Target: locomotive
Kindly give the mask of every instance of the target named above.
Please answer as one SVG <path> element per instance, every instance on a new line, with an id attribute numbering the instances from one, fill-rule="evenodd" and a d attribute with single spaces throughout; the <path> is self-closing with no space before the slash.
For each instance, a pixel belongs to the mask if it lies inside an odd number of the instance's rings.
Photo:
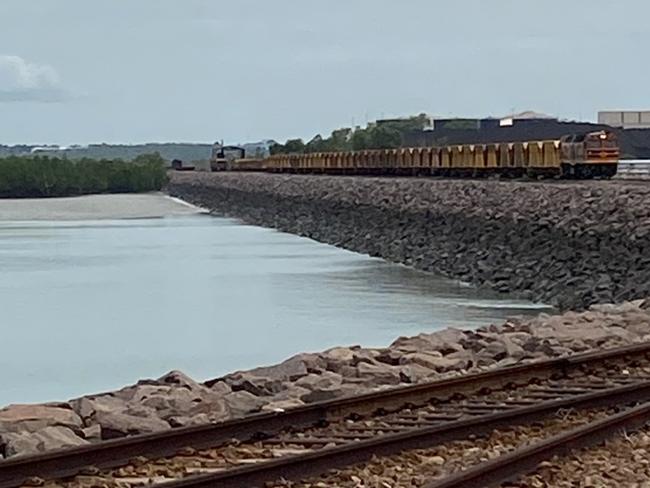
<path id="1" fill-rule="evenodd" d="M 215 143 L 212 147 L 210 162 L 210 167 L 211 171 L 222 171 L 234 169 L 233 161 L 240 160 L 245 159 L 245 152 L 244 148 L 236 146 L 225 146 L 221 143 Z"/>
<path id="2" fill-rule="evenodd" d="M 620 155 L 620 150 L 616 134 L 609 131 L 600 131 L 564 136 L 560 141 L 562 172 L 564 176 L 569 177 L 587 178 L 595 176 L 610 178 L 616 174 Z"/>
<path id="3" fill-rule="evenodd" d="M 213 168 L 217 170 L 226 169 L 237 171 L 259 171 L 291 173 L 358 174 L 387 175 L 420 175 L 466 177 L 501 175 L 509 177 L 610 178 L 616 174 L 620 152 L 616 133 L 609 131 L 595 131 L 589 133 L 569 135 L 556 140 L 478 144 L 449 145 L 437 147 L 413 147 L 389 149 L 273 155 L 263 159 L 238 158 L 223 167 Z"/>

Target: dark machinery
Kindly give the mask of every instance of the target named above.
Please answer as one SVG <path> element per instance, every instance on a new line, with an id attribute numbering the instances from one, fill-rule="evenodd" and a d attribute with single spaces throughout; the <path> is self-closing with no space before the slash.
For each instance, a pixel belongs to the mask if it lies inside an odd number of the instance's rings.
<path id="1" fill-rule="evenodd" d="M 210 162 L 210 167 L 211 171 L 227 171 L 232 169 L 233 163 L 236 160 L 245 158 L 245 152 L 244 148 L 236 146 L 225 146 L 219 143 L 213 145 Z"/>

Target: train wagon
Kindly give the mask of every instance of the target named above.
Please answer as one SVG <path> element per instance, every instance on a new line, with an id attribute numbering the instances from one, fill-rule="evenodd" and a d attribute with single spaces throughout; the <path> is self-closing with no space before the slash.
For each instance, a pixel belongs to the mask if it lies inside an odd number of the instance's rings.
<path id="1" fill-rule="evenodd" d="M 285 173 L 299 173 L 448 176 L 455 177 L 476 177 L 498 175 L 508 177 L 609 178 L 616 174 L 620 152 L 616 135 L 609 131 L 598 131 L 582 134 L 573 134 L 557 140 L 451 145 L 436 147 L 422 147 L 393 149 L 273 155 L 264 159 L 235 159 L 228 168 L 237 171 L 263 171 Z"/>

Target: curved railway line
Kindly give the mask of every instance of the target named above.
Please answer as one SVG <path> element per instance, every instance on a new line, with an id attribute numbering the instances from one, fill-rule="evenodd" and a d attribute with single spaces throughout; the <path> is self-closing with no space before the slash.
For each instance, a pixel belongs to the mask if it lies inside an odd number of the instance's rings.
<path id="1" fill-rule="evenodd" d="M 465 470 L 458 472 L 439 480 L 427 484 L 422 488 L 482 488 L 490 486 L 499 486 L 504 483 L 515 483 L 519 477 L 532 471 L 542 462 L 556 456 L 564 456 L 576 450 L 593 446 L 610 439 L 617 434 L 625 434 L 648 424 L 650 417 L 650 403 L 645 403 L 585 424 L 564 432 L 519 448 L 491 460 L 472 466 Z"/>
<path id="2" fill-rule="evenodd" d="M 219 424 L 186 428 L 110 441 L 83 447 L 0 461 L 0 488 L 12 488 L 26 484 L 37 485 L 57 480 L 56 485 L 68 488 L 87 486 L 127 487 L 153 483 L 165 488 L 262 486 L 279 479 L 300 480 L 332 469 L 366 461 L 377 455 L 389 455 L 412 449 L 429 447 L 479 434 L 488 434 L 495 429 L 532 422 L 553 415 L 560 410 L 627 406 L 650 400 L 650 344 L 645 343 L 628 347 L 537 362 L 434 382 L 388 390 L 304 406 L 283 412 L 260 414 Z M 643 406 L 631 410 L 630 425 L 650 420 L 650 408 Z M 609 433 L 628 422 L 623 413 Z M 514 460 L 507 467 L 512 474 L 514 465 L 527 466 L 526 462 Z M 602 438 L 602 429 L 595 434 L 587 434 L 580 439 Z M 484 486 L 443 484 L 438 486 Z M 544 455 L 555 451 L 546 449 Z"/>

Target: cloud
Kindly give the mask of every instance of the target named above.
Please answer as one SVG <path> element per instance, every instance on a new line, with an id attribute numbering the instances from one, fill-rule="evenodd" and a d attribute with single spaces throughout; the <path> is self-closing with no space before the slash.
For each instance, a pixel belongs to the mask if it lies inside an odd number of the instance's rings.
<path id="1" fill-rule="evenodd" d="M 0 102 L 59 102 L 70 98 L 70 94 L 62 87 L 61 80 L 55 69 L 50 66 L 28 62 L 19 56 L 5 55 L 0 55 Z"/>

